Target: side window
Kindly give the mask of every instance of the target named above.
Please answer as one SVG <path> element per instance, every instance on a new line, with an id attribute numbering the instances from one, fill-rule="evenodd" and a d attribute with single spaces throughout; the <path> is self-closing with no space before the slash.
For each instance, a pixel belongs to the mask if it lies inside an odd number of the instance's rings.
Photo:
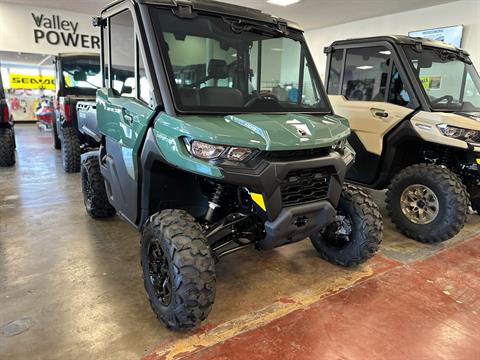
<path id="1" fill-rule="evenodd" d="M 480 94 L 478 88 L 478 86 L 473 79 L 471 75 L 470 70 L 467 74 L 467 75 L 464 94 L 463 101 L 468 102 L 469 102 L 475 107 L 480 107 Z"/>
<path id="2" fill-rule="evenodd" d="M 398 105 L 408 107 L 411 103 L 412 98 L 407 90 L 407 89 L 395 64 L 394 64 L 392 68 L 392 72 L 388 97 L 388 102 Z"/>
<path id="3" fill-rule="evenodd" d="M 150 83 L 147 77 L 142 55 L 139 48 L 137 52 L 138 54 L 138 76 L 137 74 L 139 90 L 138 98 L 150 105 L 151 95 L 151 90 Z M 138 40 L 137 42 L 137 49 L 138 47 Z"/>
<path id="4" fill-rule="evenodd" d="M 378 47 L 357 48 L 347 49 L 346 60 L 342 89 L 342 93 L 348 100 L 367 101 L 385 101 L 388 75 L 391 58 L 391 52 L 385 47 L 380 46 Z"/>
<path id="5" fill-rule="evenodd" d="M 109 82 L 108 75 L 108 66 L 109 62 L 108 55 L 109 44 L 108 33 L 109 35 L 108 28 L 108 19 L 107 19 L 102 26 L 102 32 L 103 44 L 102 48 L 103 68 L 102 70 L 103 74 L 103 85 L 104 87 L 108 87 Z"/>
<path id="6" fill-rule="evenodd" d="M 342 49 L 337 49 L 332 52 L 331 55 L 327 92 L 333 95 L 340 93 L 340 81 L 343 62 L 343 58 L 344 50 Z"/>
<path id="7" fill-rule="evenodd" d="M 134 28 L 132 15 L 129 11 L 125 11 L 111 17 L 110 22 L 110 38 L 111 66 L 110 70 L 111 84 L 112 88 L 121 96 L 128 97 L 134 97 L 136 93 L 136 83 L 134 74 L 135 62 L 135 53 L 133 50 L 135 45 L 134 38 Z"/>

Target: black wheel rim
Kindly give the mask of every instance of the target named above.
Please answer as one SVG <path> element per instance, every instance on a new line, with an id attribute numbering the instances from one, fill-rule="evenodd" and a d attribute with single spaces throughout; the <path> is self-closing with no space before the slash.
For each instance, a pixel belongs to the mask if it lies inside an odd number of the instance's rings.
<path id="1" fill-rule="evenodd" d="M 148 255 L 149 259 L 149 280 L 155 292 L 156 296 L 162 305 L 166 306 L 170 305 L 172 289 L 168 261 L 165 253 L 158 242 L 153 242 L 150 246 Z"/>
<path id="2" fill-rule="evenodd" d="M 331 246 L 338 249 L 342 249 L 346 247 L 351 243 L 351 239 L 353 231 L 353 222 L 350 216 L 339 210 L 335 218 L 334 222 L 327 226 L 321 235 L 324 240 Z"/>

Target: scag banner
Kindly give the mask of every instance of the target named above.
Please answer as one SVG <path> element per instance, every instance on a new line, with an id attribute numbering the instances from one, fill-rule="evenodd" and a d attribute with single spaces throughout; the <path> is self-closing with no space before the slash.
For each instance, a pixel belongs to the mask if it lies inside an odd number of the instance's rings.
<path id="1" fill-rule="evenodd" d="M 10 88 L 21 89 L 46 89 L 55 90 L 55 84 L 53 76 L 29 75 L 9 73 Z"/>

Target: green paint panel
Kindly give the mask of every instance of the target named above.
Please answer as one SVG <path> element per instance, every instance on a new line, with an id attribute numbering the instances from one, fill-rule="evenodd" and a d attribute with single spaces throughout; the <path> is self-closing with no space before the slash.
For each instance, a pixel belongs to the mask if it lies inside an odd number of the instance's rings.
<path id="1" fill-rule="evenodd" d="M 179 134 L 176 136 L 172 136 L 165 133 L 164 129 L 159 129 L 156 125 L 153 130 L 159 149 L 165 158 L 173 165 L 195 173 L 217 178 L 223 177 L 220 168 L 212 165 L 206 161 L 194 157 L 189 154 Z"/>
<path id="2" fill-rule="evenodd" d="M 347 137 L 350 133 L 347 119 L 332 115 L 324 115 L 320 116 L 300 114 L 250 114 L 222 116 L 191 116 L 173 117 L 162 113 L 156 120 L 155 128 L 163 134 L 169 137 L 187 136 L 194 139 L 216 144 L 249 147 L 267 151 L 284 150 L 295 150 L 330 146 L 340 139 Z"/>
<path id="3" fill-rule="evenodd" d="M 100 132 L 117 141 L 122 148 L 122 152 L 125 164 L 129 173 L 132 178 L 137 179 L 138 169 L 138 158 L 140 146 L 147 130 L 148 123 L 154 111 L 143 103 L 134 98 L 115 96 L 110 89 L 99 89 L 97 92 L 97 119 Z"/>
<path id="4" fill-rule="evenodd" d="M 205 161 L 192 157 L 187 151 L 181 137 L 186 137 L 214 144 L 248 147 L 266 151 L 306 149 L 331 146 L 339 140 L 346 137 L 351 133 L 346 119 L 332 115 L 321 116 L 298 114 L 251 114 L 223 116 L 185 116 L 175 117 L 162 113 L 155 119 L 154 130 L 158 145 L 166 159 L 172 164 L 193 172 L 214 177 L 221 177 L 221 169 Z"/>

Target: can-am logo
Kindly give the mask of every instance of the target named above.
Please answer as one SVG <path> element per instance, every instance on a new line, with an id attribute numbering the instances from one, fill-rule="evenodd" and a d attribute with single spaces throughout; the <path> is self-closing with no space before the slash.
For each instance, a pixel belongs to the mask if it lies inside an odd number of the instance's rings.
<path id="1" fill-rule="evenodd" d="M 36 26 L 33 31 L 34 39 L 36 44 L 46 43 L 50 45 L 63 45 L 67 47 L 78 47 L 90 49 L 100 49 L 100 39 L 98 36 L 78 33 L 79 22 L 67 20 L 59 15 L 53 15 L 47 16 L 43 14 L 30 13 Z"/>

